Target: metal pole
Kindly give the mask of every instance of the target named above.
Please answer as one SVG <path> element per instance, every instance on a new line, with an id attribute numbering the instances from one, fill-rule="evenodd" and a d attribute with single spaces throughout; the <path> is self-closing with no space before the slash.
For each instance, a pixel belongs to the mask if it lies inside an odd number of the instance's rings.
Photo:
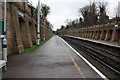
<path id="1" fill-rule="evenodd" d="M 7 63 L 7 31 L 6 18 L 6 0 L 4 0 L 4 33 L 3 46 L 3 58 Z M 6 71 L 6 67 L 5 65 L 5 69 Z"/>
<path id="2" fill-rule="evenodd" d="M 38 22 L 37 35 L 37 46 L 40 46 L 40 0 L 38 0 Z"/>
<path id="3" fill-rule="evenodd" d="M 6 32 L 6 0 L 4 0 L 4 32 Z"/>

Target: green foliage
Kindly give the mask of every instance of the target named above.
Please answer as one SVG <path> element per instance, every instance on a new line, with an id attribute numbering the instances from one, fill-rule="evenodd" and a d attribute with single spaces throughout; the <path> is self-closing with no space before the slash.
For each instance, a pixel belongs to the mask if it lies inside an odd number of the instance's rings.
<path id="1" fill-rule="evenodd" d="M 37 45 L 35 45 L 31 48 L 24 48 L 24 52 L 32 52 L 36 50 L 37 49 Z"/>
<path id="2" fill-rule="evenodd" d="M 46 18 L 47 16 L 50 12 L 50 7 L 45 4 L 41 4 L 41 11 L 43 18 Z"/>
<path id="3" fill-rule="evenodd" d="M 35 45 L 31 48 L 24 48 L 24 52 L 34 52 L 38 47 L 39 46 Z M 46 42 L 52 38 L 52 36 L 50 37 L 45 40 L 41 42 L 40 41 L 40 46 L 44 44 Z"/>
<path id="4" fill-rule="evenodd" d="M 49 15 L 50 11 L 50 7 L 45 4 L 44 5 L 42 2 L 40 11 L 43 18 L 45 18 Z M 35 12 L 36 16 L 38 15 L 38 7 L 37 5 Z"/>
<path id="5" fill-rule="evenodd" d="M 50 37 L 45 40 L 41 42 L 40 43 L 40 47 L 42 45 L 53 37 L 52 35 L 51 37 Z"/>

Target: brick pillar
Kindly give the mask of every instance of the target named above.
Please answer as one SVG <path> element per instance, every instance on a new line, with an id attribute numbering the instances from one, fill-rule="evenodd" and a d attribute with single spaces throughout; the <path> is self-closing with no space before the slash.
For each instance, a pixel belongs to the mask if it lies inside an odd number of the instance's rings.
<path id="1" fill-rule="evenodd" d="M 86 39 L 88 36 L 88 32 L 86 32 Z"/>
<path id="2" fill-rule="evenodd" d="M 81 37 L 81 32 L 79 30 L 79 37 Z"/>
<path id="3" fill-rule="evenodd" d="M 41 21 L 42 19 L 41 28 L 41 33 L 42 37 L 41 35 L 42 39 L 43 42 L 44 38 L 44 19 L 42 17 Z"/>
<path id="4" fill-rule="evenodd" d="M 87 39 L 89 36 L 89 32 L 87 32 Z"/>
<path id="5" fill-rule="evenodd" d="M 88 38 L 89 34 L 89 32 L 87 32 L 86 38 Z"/>
<path id="6" fill-rule="evenodd" d="M 98 31 L 96 36 L 96 40 L 100 39 L 100 32 Z"/>
<path id="7" fill-rule="evenodd" d="M 111 41 L 113 42 L 117 40 L 118 40 L 118 32 L 119 31 L 115 30 L 113 32 Z"/>
<path id="8" fill-rule="evenodd" d="M 90 38 L 92 38 L 93 34 L 93 30 L 91 36 Z"/>
<path id="9" fill-rule="evenodd" d="M 92 35 L 92 31 L 91 30 L 89 37 L 90 39 Z"/>
<path id="10" fill-rule="evenodd" d="M 22 27 L 21 33 L 23 37 L 22 38 L 24 47 L 32 47 L 33 45 L 32 44 L 30 32 L 29 23 L 29 19 L 27 14 L 25 12 L 25 21 L 22 26 L 19 27 Z"/>
<path id="11" fill-rule="evenodd" d="M 37 38 L 36 34 L 35 25 L 33 20 L 32 18 L 32 22 L 29 24 L 30 30 L 31 38 L 33 45 L 37 44 Z"/>
<path id="12" fill-rule="evenodd" d="M 110 36 L 110 32 L 111 31 L 107 30 L 105 38 L 106 41 L 109 40 Z"/>
<path id="13" fill-rule="evenodd" d="M 118 29 L 118 40 L 120 44 L 120 29 Z"/>
<path id="14" fill-rule="evenodd" d="M 78 37 L 80 37 L 80 33 L 78 29 Z"/>
<path id="15" fill-rule="evenodd" d="M 86 33 L 85 31 L 84 34 L 84 38 L 86 34 Z"/>
<path id="16" fill-rule="evenodd" d="M 21 34 L 19 24 L 18 16 L 17 12 L 17 8 L 13 5 L 11 5 L 10 9 L 11 7 L 11 14 L 10 12 L 11 16 L 8 21 L 11 23 L 7 26 L 7 34 L 8 48 L 8 53 L 20 53 L 24 52 L 24 47 L 22 43 Z"/>
<path id="17" fill-rule="evenodd" d="M 79 38 L 81 36 L 81 32 L 79 30 Z"/>
<path id="18" fill-rule="evenodd" d="M 91 38 L 92 35 L 92 31 L 90 31 L 89 39 L 90 38 Z"/>
<path id="19" fill-rule="evenodd" d="M 82 32 L 82 37 L 84 37 L 84 32 Z"/>
<path id="20" fill-rule="evenodd" d="M 100 40 L 105 40 L 105 38 L 106 32 L 104 31 L 102 31 L 100 36 Z"/>
<path id="21" fill-rule="evenodd" d="M 84 33 L 82 31 L 82 37 L 84 37 Z"/>
<path id="22" fill-rule="evenodd" d="M 95 31 L 93 31 L 92 39 L 96 38 L 95 37 Z"/>
<path id="23" fill-rule="evenodd" d="M 40 40 L 43 41 L 43 31 L 42 33 L 43 29 L 42 30 L 43 23 L 41 15 L 40 18 Z"/>
<path id="24" fill-rule="evenodd" d="M 79 37 L 81 37 L 81 32 L 79 32 Z"/>
<path id="25" fill-rule="evenodd" d="M 91 37 L 90 36 L 90 32 L 88 32 L 88 34 L 87 38 Z"/>
<path id="26" fill-rule="evenodd" d="M 87 36 L 87 32 L 85 32 L 85 39 Z"/>
<path id="27" fill-rule="evenodd" d="M 47 37 L 47 24 L 45 20 L 45 41 Z M 65 33 L 64 32 L 64 34 L 65 34 Z"/>

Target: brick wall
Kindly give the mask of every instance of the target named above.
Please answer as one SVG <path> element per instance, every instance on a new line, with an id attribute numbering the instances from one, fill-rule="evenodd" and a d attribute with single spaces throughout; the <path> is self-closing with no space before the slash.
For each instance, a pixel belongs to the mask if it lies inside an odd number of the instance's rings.
<path id="1" fill-rule="evenodd" d="M 31 8 L 36 9 L 31 6 L 30 5 L 29 7 L 27 2 L 10 2 L 12 3 L 7 3 L 7 32 L 8 48 L 8 55 L 11 54 L 22 53 L 24 52 L 24 48 L 27 47 L 32 47 L 32 46 L 37 44 L 37 22 L 36 18 L 37 20 L 37 14 L 36 16 L 34 12 L 34 16 L 32 18 L 31 13 Z M 40 26 L 40 35 L 41 41 L 43 40 L 44 28 L 44 20 L 41 16 L 40 23 L 41 21 Z M 48 22 L 46 28 L 45 26 L 46 32 L 46 38 L 48 38 L 49 33 L 48 29 L 49 27 Z M 25 16 L 23 17 L 19 15 L 18 16 L 18 11 L 22 14 Z M 3 15 L 2 14 L 2 19 L 4 19 Z M 51 35 L 52 33 L 52 28 L 51 30 Z M 4 11 L 3 9 L 2 13 Z"/>
<path id="2" fill-rule="evenodd" d="M 78 29 L 68 30 L 66 32 L 64 31 L 59 32 L 61 36 L 62 35 L 64 34 L 65 35 L 76 36 L 81 37 L 94 39 L 99 40 L 104 40 L 113 42 L 116 41 L 120 41 L 119 39 L 120 39 L 119 37 L 120 23 L 120 22 L 116 22 L 112 23 L 108 23 L 103 25 L 99 25 L 87 27 Z M 119 25 L 119 27 L 115 27 L 116 24 Z"/>

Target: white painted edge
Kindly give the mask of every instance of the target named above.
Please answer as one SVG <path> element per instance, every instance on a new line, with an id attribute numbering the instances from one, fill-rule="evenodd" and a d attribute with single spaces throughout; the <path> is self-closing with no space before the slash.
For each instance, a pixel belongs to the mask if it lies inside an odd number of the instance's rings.
<path id="1" fill-rule="evenodd" d="M 64 40 L 61 38 L 63 41 L 63 42 L 67 44 L 67 46 L 68 46 L 81 58 L 91 67 L 94 71 L 98 73 L 98 75 L 99 75 L 106 80 L 110 80 L 104 75 L 95 67 L 86 59 L 81 55 L 73 48 Z"/>

